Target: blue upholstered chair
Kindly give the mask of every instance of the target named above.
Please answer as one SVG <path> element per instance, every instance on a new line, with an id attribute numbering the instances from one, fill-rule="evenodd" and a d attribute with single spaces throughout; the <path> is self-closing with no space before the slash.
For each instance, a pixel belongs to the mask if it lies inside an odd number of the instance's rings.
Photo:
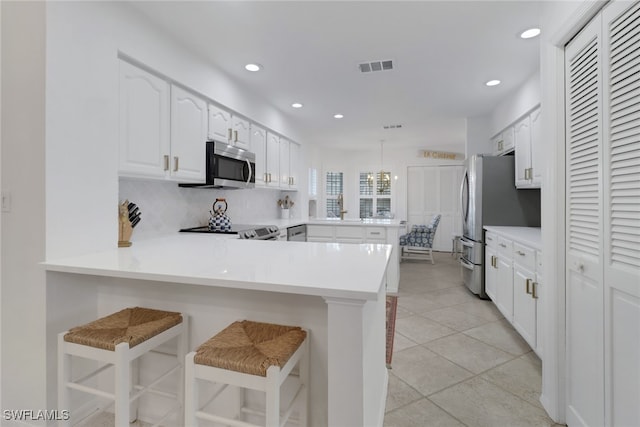
<path id="1" fill-rule="evenodd" d="M 441 216 L 440 214 L 436 214 L 432 219 L 428 225 L 413 225 L 410 232 L 404 235 L 400 236 L 401 259 L 411 259 L 430 260 L 433 265 L 434 263 L 432 252 L 433 241 Z"/>

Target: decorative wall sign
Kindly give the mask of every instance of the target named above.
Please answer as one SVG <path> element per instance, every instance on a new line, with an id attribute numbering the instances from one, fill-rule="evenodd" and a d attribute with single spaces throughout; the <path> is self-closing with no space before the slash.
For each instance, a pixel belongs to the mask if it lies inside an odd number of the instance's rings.
<path id="1" fill-rule="evenodd" d="M 424 150 L 420 150 L 418 157 L 430 158 L 434 159 L 455 160 L 464 160 L 464 155 L 460 153 L 443 152 L 439 151 Z"/>

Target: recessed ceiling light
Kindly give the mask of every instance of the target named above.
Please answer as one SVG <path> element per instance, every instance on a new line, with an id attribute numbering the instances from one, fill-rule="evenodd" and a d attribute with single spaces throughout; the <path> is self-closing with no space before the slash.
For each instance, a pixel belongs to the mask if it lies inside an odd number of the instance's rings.
<path id="1" fill-rule="evenodd" d="M 500 84 L 502 82 L 499 80 L 490 80 L 485 83 L 486 86 L 495 86 Z"/>
<path id="2" fill-rule="evenodd" d="M 302 108 L 303 106 L 303 104 L 299 103 L 297 103 L 297 102 L 290 105 L 294 108 Z"/>
<path id="3" fill-rule="evenodd" d="M 262 68 L 262 66 L 258 64 L 256 64 L 251 63 L 246 65 L 245 64 L 245 69 L 252 72 L 256 72 L 261 70 Z"/>
<path id="4" fill-rule="evenodd" d="M 342 114 L 335 114 L 333 117 L 337 119 L 340 119 L 344 117 Z"/>
<path id="5" fill-rule="evenodd" d="M 525 31 L 520 34 L 520 37 L 524 39 L 527 39 L 535 37 L 539 35 L 541 31 L 539 28 L 532 28 Z"/>

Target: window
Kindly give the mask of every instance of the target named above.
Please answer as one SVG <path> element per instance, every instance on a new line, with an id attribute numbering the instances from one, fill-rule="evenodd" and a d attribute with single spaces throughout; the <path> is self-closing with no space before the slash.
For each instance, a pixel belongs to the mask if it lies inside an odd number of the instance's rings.
<path id="1" fill-rule="evenodd" d="M 340 207 L 338 203 L 338 195 L 343 193 L 343 172 L 327 172 L 326 177 L 326 189 L 325 193 L 327 217 L 340 217 Z"/>
<path id="2" fill-rule="evenodd" d="M 391 198 L 392 194 L 391 189 L 391 172 L 387 171 L 380 171 L 378 172 L 361 172 L 359 176 L 360 218 L 369 218 L 377 216 L 389 216 L 391 212 Z"/>

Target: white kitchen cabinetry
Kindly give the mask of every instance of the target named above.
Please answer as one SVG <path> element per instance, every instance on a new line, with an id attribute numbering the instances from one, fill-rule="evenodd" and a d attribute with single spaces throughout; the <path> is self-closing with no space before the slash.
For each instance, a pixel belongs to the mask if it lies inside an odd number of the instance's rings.
<path id="1" fill-rule="evenodd" d="M 206 101 L 195 95 L 167 82 L 148 72 L 126 62 L 120 61 L 119 174 L 123 176 L 169 179 L 186 182 L 203 182 L 205 178 L 205 162 L 207 127 Z"/>
<path id="2" fill-rule="evenodd" d="M 188 182 L 204 182 L 205 178 L 206 160 L 207 114 L 207 104 L 205 100 L 173 84 L 171 90 L 171 148 L 170 175 L 172 179 Z"/>
<path id="3" fill-rule="evenodd" d="M 209 103 L 208 110 L 208 139 L 224 142 L 246 150 L 250 150 L 251 126 L 249 121 L 239 116 L 233 115 L 230 111 Z"/>
<path id="4" fill-rule="evenodd" d="M 265 186 L 270 187 L 279 187 L 280 183 L 280 151 L 279 153 L 280 140 L 279 136 L 270 132 L 267 132 L 265 164 Z"/>
<path id="5" fill-rule="evenodd" d="M 497 271 L 496 298 L 494 302 L 506 319 L 512 322 L 513 316 L 513 263 L 511 255 L 513 245 L 512 241 L 498 235 L 498 248 Z"/>
<path id="6" fill-rule="evenodd" d="M 493 155 L 502 155 L 507 154 L 513 151 L 515 146 L 514 132 L 514 128 L 515 127 L 511 126 L 492 138 Z"/>
<path id="7" fill-rule="evenodd" d="M 165 168 L 165 156 L 169 155 L 170 150 L 169 131 L 170 86 L 167 82 L 148 72 L 123 61 L 120 61 L 119 140 L 119 174 L 125 176 L 160 178 L 165 178 L 167 172 Z"/>
<path id="8" fill-rule="evenodd" d="M 290 177 L 289 184 L 289 190 L 298 190 L 300 163 L 300 146 L 296 143 L 289 141 L 289 173 Z"/>
<path id="9" fill-rule="evenodd" d="M 540 238 L 540 230 L 526 227 L 491 227 L 491 231 L 485 232 L 485 239 L 487 243 L 485 250 L 485 290 L 505 317 L 538 355 L 541 355 L 542 342 L 538 298 L 542 291 L 541 282 L 542 275 L 541 264 L 541 253 L 528 242 L 532 240 L 537 242 Z M 503 229 L 499 233 L 494 229 Z"/>
<path id="10" fill-rule="evenodd" d="M 486 246 L 485 251 L 485 293 L 490 297 L 492 301 L 496 301 L 497 273 L 498 269 L 497 260 L 498 260 L 497 253 L 497 236 L 493 233 L 487 232 L 485 235 Z"/>
<path id="11" fill-rule="evenodd" d="M 267 187 L 267 175 L 266 171 L 267 165 L 267 131 L 263 128 L 254 124 L 251 126 L 250 135 L 250 143 L 251 151 L 254 152 L 256 157 L 255 162 L 255 183 L 256 187 Z"/>
<path id="12" fill-rule="evenodd" d="M 540 154 L 541 145 L 540 138 L 541 133 L 540 122 L 540 106 L 530 114 L 525 117 L 515 124 L 515 183 L 517 188 L 540 188 L 541 181 Z"/>
<path id="13" fill-rule="evenodd" d="M 279 158 L 280 174 L 279 187 L 285 189 L 289 189 L 290 179 L 290 175 L 289 171 L 290 167 L 290 162 L 289 141 L 284 138 L 280 138 L 279 145 Z"/>
<path id="14" fill-rule="evenodd" d="M 534 350 L 536 348 L 537 336 L 537 305 L 538 293 L 535 270 L 535 251 L 518 243 L 514 243 L 513 256 L 514 270 L 513 287 L 514 285 L 513 298 L 513 326 Z"/>

